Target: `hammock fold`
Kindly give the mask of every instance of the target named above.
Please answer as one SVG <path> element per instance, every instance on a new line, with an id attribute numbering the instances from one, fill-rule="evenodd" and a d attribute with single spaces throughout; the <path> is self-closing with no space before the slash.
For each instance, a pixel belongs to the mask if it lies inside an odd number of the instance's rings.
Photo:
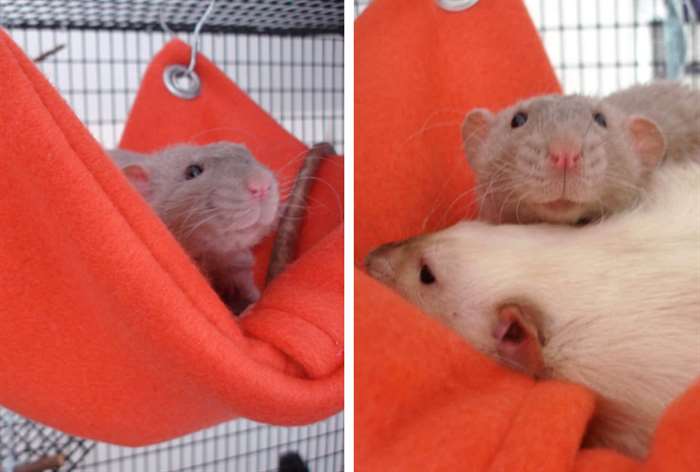
<path id="1" fill-rule="evenodd" d="M 74 435 L 129 445 L 142 445 L 175 437 L 239 416 L 276 424 L 305 424 L 330 416 L 342 408 L 343 382 L 342 157 L 324 160 L 318 175 L 325 183 L 312 186 L 309 212 L 302 227 L 299 259 L 266 288 L 259 303 L 240 321 L 234 318 L 154 213 L 129 184 L 54 89 L 4 31 L 0 36 L 0 228 L 0 403 L 21 414 Z M 223 139 L 244 143 L 283 180 L 294 178 L 307 148 L 263 111 L 206 58 L 199 54 L 196 70 L 202 82 L 202 94 L 193 101 L 180 100 L 166 91 L 161 78 L 164 66 L 189 61 L 189 46 L 173 40 L 156 56 L 147 71 L 124 132 L 121 147 L 138 151 L 152 151 L 167 145 L 184 142 L 205 143 Z M 256 281 L 262 286 L 272 241 L 270 236 L 257 249 Z"/>

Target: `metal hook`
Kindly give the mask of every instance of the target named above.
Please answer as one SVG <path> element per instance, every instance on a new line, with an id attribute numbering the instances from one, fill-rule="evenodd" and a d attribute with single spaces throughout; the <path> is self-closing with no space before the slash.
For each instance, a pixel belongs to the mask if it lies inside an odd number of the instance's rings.
<path id="1" fill-rule="evenodd" d="M 216 0 L 211 0 L 210 4 L 202 17 L 196 26 L 192 36 L 191 47 L 191 53 L 190 62 L 188 66 L 188 72 L 192 73 L 196 64 L 196 55 L 199 48 L 199 44 L 200 32 L 206 20 L 212 12 L 216 2 Z"/>
<path id="2" fill-rule="evenodd" d="M 185 99 L 194 99 L 199 95 L 201 87 L 200 79 L 194 70 L 196 65 L 196 58 L 199 48 L 200 33 L 202 28 L 215 6 L 216 0 L 211 0 L 210 4 L 201 18 L 196 25 L 189 42 L 191 48 L 190 63 L 186 66 L 178 64 L 166 67 L 163 74 L 163 79 L 168 90 L 175 96 Z M 163 29 L 172 35 L 174 34 L 167 25 L 163 18 L 161 9 L 161 14 L 160 18 Z"/>
<path id="3" fill-rule="evenodd" d="M 159 11 L 159 21 L 162 28 L 171 38 L 176 37 L 177 37 L 176 33 L 172 30 L 170 29 L 165 20 L 164 16 L 165 8 L 161 8 Z M 167 4 L 167 0 L 163 0 L 165 1 L 163 2 Z"/>

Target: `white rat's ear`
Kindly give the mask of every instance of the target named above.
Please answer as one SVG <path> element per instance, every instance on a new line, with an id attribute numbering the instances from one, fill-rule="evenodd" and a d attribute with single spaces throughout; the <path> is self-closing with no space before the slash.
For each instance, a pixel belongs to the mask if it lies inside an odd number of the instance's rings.
<path id="1" fill-rule="evenodd" d="M 497 354 L 510 365 L 519 369 L 530 376 L 539 377 L 544 371 L 544 361 L 542 353 L 542 346 L 541 337 L 535 322 L 536 315 L 531 308 L 517 304 L 508 304 L 498 309 L 497 316 L 497 323 L 492 335 L 496 338 Z"/>
<path id="2" fill-rule="evenodd" d="M 148 199 L 151 193 L 151 188 L 150 175 L 148 169 L 138 164 L 132 164 L 123 168 L 122 171 L 129 181 L 144 198 Z"/>
<path id="3" fill-rule="evenodd" d="M 489 110 L 478 108 L 469 112 L 464 121 L 462 127 L 462 139 L 465 149 L 468 161 L 473 166 L 478 158 L 481 147 L 489 132 L 495 117 Z"/>
<path id="4" fill-rule="evenodd" d="M 653 168 L 662 160 L 666 152 L 666 140 L 656 123 L 645 117 L 633 115 L 627 119 L 626 125 L 628 134 L 631 140 L 632 146 L 642 162 L 648 168 Z"/>

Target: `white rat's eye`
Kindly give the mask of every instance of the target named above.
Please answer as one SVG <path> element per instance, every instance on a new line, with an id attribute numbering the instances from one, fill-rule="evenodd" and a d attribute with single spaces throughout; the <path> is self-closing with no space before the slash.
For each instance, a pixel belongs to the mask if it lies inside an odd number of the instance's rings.
<path id="1" fill-rule="evenodd" d="M 605 116 L 601 113 L 600 112 L 596 112 L 593 116 L 594 119 L 597 124 L 604 128 L 607 128 L 607 124 Z"/>
<path id="2" fill-rule="evenodd" d="M 517 112 L 513 117 L 511 123 L 511 127 L 513 128 L 517 128 L 523 126 L 527 121 L 528 117 L 526 113 L 521 111 L 522 112 Z"/>
<path id="3" fill-rule="evenodd" d="M 203 167 L 199 165 L 195 164 L 188 166 L 185 171 L 185 180 L 189 180 L 193 179 L 203 173 Z"/>
<path id="4" fill-rule="evenodd" d="M 424 263 L 421 267 L 420 274 L 420 280 L 422 284 L 426 284 L 426 285 L 434 283 L 436 280 L 435 276 L 434 276 L 429 267 L 425 264 Z"/>

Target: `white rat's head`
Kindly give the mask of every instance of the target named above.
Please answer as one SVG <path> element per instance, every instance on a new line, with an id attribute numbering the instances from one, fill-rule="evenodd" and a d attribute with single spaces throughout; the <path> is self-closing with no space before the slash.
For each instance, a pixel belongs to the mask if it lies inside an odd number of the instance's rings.
<path id="1" fill-rule="evenodd" d="M 481 351 L 500 359 L 507 364 L 532 375 L 542 375 L 545 370 L 541 351 L 543 342 L 542 320 L 532 304 L 516 291 L 508 290 L 518 285 L 511 282 L 518 275 L 504 263 L 511 251 L 518 251 L 517 247 L 503 246 L 503 252 L 497 255 L 491 248 L 494 244 L 482 243 L 490 240 L 493 226 L 471 222 L 464 232 L 465 222 L 442 231 L 380 246 L 367 256 L 365 263 L 368 273 L 395 290 L 426 313 L 440 320 L 468 340 Z M 485 252 L 490 254 L 489 258 L 484 257 Z"/>
<path id="2" fill-rule="evenodd" d="M 475 109 L 468 114 L 462 128 L 462 135 L 468 159 L 477 176 L 479 197 L 483 218 L 493 222 L 534 222 L 575 223 L 585 219 L 590 220 L 632 205 L 639 197 L 651 171 L 663 157 L 666 147 L 665 139 L 655 123 L 641 116 L 628 116 L 609 104 L 588 97 L 550 95 L 525 100 L 494 115 L 485 109 Z"/>
<path id="3" fill-rule="evenodd" d="M 268 233 L 277 220 L 280 199 L 277 181 L 271 171 L 256 160 L 244 146 L 224 141 L 201 146 L 189 145 L 177 145 L 163 150 L 136 163 L 124 167 L 123 172 L 151 205 L 182 244 L 196 255 L 198 246 L 216 244 L 226 241 L 236 247 L 248 248 Z"/>

